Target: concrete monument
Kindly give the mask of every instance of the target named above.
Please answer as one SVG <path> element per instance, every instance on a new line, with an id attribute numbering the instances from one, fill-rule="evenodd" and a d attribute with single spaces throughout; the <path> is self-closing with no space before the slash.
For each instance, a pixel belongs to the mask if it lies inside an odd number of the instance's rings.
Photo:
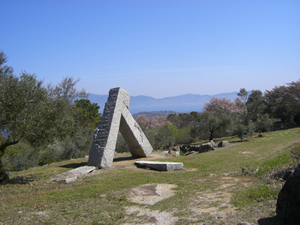
<path id="1" fill-rule="evenodd" d="M 128 92 L 121 88 L 114 88 L 109 91 L 109 96 L 104 109 L 103 116 L 101 121 L 95 130 L 92 145 L 90 149 L 88 164 L 89 166 L 93 166 L 101 168 L 107 168 L 112 166 L 113 158 L 118 134 L 119 130 L 125 140 L 133 157 L 147 157 L 152 153 L 153 149 L 148 140 L 128 109 L 129 108 L 130 96 Z"/>

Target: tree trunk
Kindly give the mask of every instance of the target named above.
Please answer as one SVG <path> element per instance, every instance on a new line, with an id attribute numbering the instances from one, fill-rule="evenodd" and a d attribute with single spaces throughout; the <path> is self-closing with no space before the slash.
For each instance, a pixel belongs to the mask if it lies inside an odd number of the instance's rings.
<path id="1" fill-rule="evenodd" d="M 7 139 L 4 143 L 3 142 L 0 146 L 0 183 L 4 183 L 8 181 L 9 179 L 9 177 L 7 173 L 5 172 L 3 164 L 1 160 L 3 155 L 4 155 L 5 151 L 8 146 L 17 144 L 22 137 L 21 137 L 17 140 L 11 140 L 9 135 Z"/>
<path id="2" fill-rule="evenodd" d="M 210 136 L 209 140 L 211 140 L 209 141 L 213 140 L 213 133 L 211 131 Z"/>
<path id="3" fill-rule="evenodd" d="M 3 163 L 2 162 L 0 158 L 0 183 L 4 183 L 8 181 L 9 180 L 9 176 L 7 174 L 4 169 Z"/>
<path id="4" fill-rule="evenodd" d="M 1 183 L 5 183 L 9 180 L 9 176 L 8 175 L 5 171 L 4 166 L 1 160 L 3 155 L 4 155 L 5 151 L 6 148 L 11 145 L 14 144 L 18 143 L 18 141 L 15 141 L 11 142 L 7 140 L 5 142 L 0 145 L 0 185 Z"/>

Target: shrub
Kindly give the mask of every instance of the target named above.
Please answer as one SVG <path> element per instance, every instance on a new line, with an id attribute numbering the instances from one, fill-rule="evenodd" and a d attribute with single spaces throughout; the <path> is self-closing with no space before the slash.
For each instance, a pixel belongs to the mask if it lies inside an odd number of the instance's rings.
<path id="1" fill-rule="evenodd" d="M 93 130 L 88 126 L 84 126 L 86 127 L 81 127 L 78 131 L 71 136 L 67 136 L 62 140 L 54 139 L 49 145 L 44 148 L 40 148 L 39 153 L 39 165 L 49 164 L 53 162 L 65 160 L 67 159 L 83 157 L 89 153 L 89 149 L 92 143 L 93 134 L 92 136 Z"/>
<path id="2" fill-rule="evenodd" d="M 182 127 L 177 130 L 176 135 L 175 144 L 189 144 L 193 142 L 194 140 L 194 139 L 191 135 L 191 126 L 184 126 L 186 127 Z"/>
<path id="3" fill-rule="evenodd" d="M 12 146 L 8 148 L 7 149 L 2 159 L 4 166 L 8 171 L 18 171 L 30 168 L 38 165 L 38 152 L 32 147 L 28 145 L 29 146 L 22 147 L 24 146 Z"/>
<path id="4" fill-rule="evenodd" d="M 236 127 L 234 131 L 234 134 L 238 136 L 241 140 L 250 136 L 251 137 L 253 135 L 254 131 L 254 126 L 252 122 L 251 121 L 248 125 L 240 124 L 236 125 Z"/>
<path id="5" fill-rule="evenodd" d="M 164 149 L 169 147 L 175 144 L 175 139 L 176 133 L 177 131 L 175 126 L 168 122 L 165 123 L 165 124 L 161 126 L 157 129 L 157 133 L 155 135 L 155 139 L 154 146 L 152 145 L 153 148 L 158 149 Z"/>
<path id="6" fill-rule="evenodd" d="M 115 150 L 118 153 L 129 152 L 129 150 L 128 146 L 123 137 L 119 132 L 118 136 Z"/>

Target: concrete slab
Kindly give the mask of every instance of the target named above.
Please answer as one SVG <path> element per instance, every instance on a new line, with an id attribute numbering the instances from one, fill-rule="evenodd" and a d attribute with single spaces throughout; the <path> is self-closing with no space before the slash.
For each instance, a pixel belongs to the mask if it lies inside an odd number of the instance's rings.
<path id="1" fill-rule="evenodd" d="M 160 171 L 166 171 L 181 170 L 183 167 L 183 163 L 167 162 L 148 161 L 147 161 L 135 161 L 135 165 L 137 165 L 139 167 L 144 167 L 157 170 Z"/>

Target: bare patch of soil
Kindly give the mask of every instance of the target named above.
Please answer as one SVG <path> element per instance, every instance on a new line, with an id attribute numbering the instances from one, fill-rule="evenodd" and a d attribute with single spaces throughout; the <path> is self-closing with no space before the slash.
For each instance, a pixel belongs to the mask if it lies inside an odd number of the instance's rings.
<path id="1" fill-rule="evenodd" d="M 255 154 L 253 152 L 245 151 L 242 152 L 240 151 L 238 152 L 244 155 L 250 155 Z"/>
<path id="2" fill-rule="evenodd" d="M 166 211 L 162 211 L 158 212 L 157 210 L 152 211 L 144 205 L 154 205 L 159 197 L 162 200 L 164 196 L 167 198 L 177 193 L 172 188 L 176 187 L 175 185 L 165 184 L 151 184 L 143 185 L 133 189 L 131 189 L 127 196 L 128 200 L 139 204 L 141 205 L 130 207 L 126 207 L 126 214 L 129 215 L 136 212 L 136 217 L 134 217 L 134 223 L 157 224 L 175 224 L 176 222 L 181 223 L 182 219 L 184 221 L 193 223 L 199 221 L 199 218 L 204 219 L 207 221 L 212 221 L 212 224 L 220 224 L 230 218 L 236 217 L 237 210 L 231 203 L 232 194 L 231 191 L 241 185 L 248 187 L 250 186 L 255 178 L 251 177 L 218 176 L 212 176 L 208 178 L 200 181 L 203 183 L 212 182 L 218 185 L 215 189 L 198 192 L 189 200 L 189 206 L 184 210 L 193 212 L 184 216 L 175 216 L 178 212 L 178 208 L 169 209 Z M 161 187 L 159 191 L 157 191 L 157 187 Z"/>
<path id="3" fill-rule="evenodd" d="M 145 184 L 147 185 L 142 185 L 138 187 L 131 189 L 127 195 L 127 199 L 132 202 L 140 204 L 144 204 L 153 205 L 160 201 L 164 199 L 169 198 L 175 195 L 175 191 L 172 189 L 177 187 L 177 185 L 169 184 Z"/>
<path id="4" fill-rule="evenodd" d="M 143 207 L 135 206 L 131 206 L 133 207 L 127 207 L 125 208 L 126 212 L 127 215 L 131 215 L 136 214 L 136 216 L 134 220 L 134 223 L 122 223 L 123 225 L 136 224 L 145 224 L 168 225 L 172 225 L 176 223 L 179 219 L 178 217 L 174 217 L 172 212 L 168 212 L 155 210 L 151 210 L 147 208 Z"/>
<path id="5" fill-rule="evenodd" d="M 214 182 L 220 186 L 215 189 L 197 193 L 194 199 L 190 204 L 190 209 L 199 216 L 203 215 L 214 218 L 214 220 L 219 221 L 232 217 L 236 212 L 236 208 L 231 204 L 230 204 L 232 196 L 231 190 L 235 189 L 239 185 L 243 185 L 247 187 L 251 186 L 253 178 L 249 177 L 242 177 L 224 176 L 222 177 L 218 177 Z"/>

